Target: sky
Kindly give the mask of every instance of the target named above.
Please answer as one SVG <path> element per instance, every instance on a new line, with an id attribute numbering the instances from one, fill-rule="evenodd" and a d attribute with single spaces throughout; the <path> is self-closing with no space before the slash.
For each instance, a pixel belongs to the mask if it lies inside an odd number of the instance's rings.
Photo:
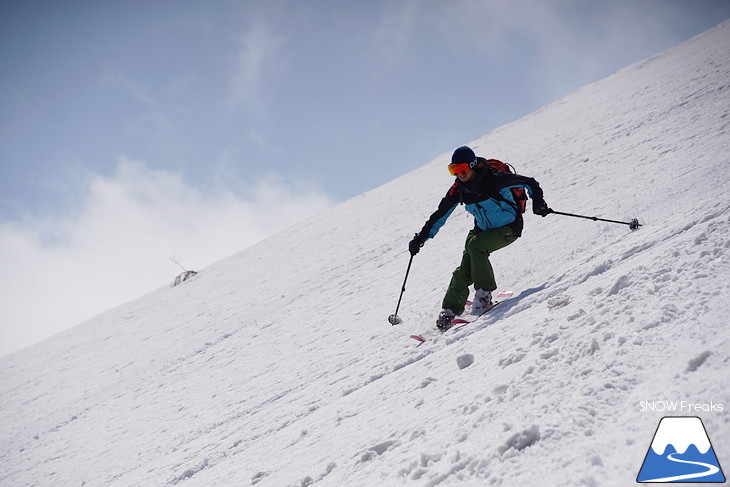
<path id="1" fill-rule="evenodd" d="M 198 270 L 330 207 L 391 180 L 499 126 L 515 120 L 624 67 L 680 43 L 730 17 L 730 2 L 722 0 L 530 1 L 231 1 L 64 1 L 6 0 L 0 4 L 0 261 L 5 277 L 0 285 L 0 355 L 21 348 L 161 286 L 169 285 L 183 269 Z"/>

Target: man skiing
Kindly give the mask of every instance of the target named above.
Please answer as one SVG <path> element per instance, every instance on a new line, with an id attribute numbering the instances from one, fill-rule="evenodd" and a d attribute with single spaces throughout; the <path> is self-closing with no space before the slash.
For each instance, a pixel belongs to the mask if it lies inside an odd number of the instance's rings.
<path id="1" fill-rule="evenodd" d="M 543 217 L 552 212 L 543 199 L 543 192 L 535 179 L 493 169 L 485 158 L 477 157 L 471 148 L 463 145 L 454 151 L 448 171 L 457 178 L 454 183 L 421 230 L 409 243 L 410 255 L 416 255 L 427 239 L 434 237 L 459 203 L 464 204 L 466 210 L 474 216 L 476 226 L 468 233 L 461 262 L 455 270 L 442 303 L 442 308 L 437 321 L 437 327 L 444 332 L 451 327 L 453 319 L 464 312 L 469 293 L 469 286 L 473 284 L 475 289 L 472 312 L 479 315 L 493 306 L 491 294 L 497 287 L 489 256 L 493 252 L 514 242 L 522 233 L 523 223 L 520 196 L 526 191 L 532 199 L 533 212 Z"/>

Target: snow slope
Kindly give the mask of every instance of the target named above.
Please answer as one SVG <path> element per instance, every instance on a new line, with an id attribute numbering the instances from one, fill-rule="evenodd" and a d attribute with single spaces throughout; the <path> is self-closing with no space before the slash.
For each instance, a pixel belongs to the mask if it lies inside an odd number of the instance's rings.
<path id="1" fill-rule="evenodd" d="M 515 290 L 515 296 L 481 320 L 418 347 L 407 335 L 430 330 L 452 270 L 457 265 L 471 220 L 461 208 L 415 258 L 400 311 L 404 324 L 392 328 L 386 317 L 394 311 L 408 259 L 407 242 L 434 209 L 451 182 L 445 167 L 452 148 L 421 168 L 205 269 L 181 286 L 160 289 L 32 347 L 0 359 L 0 486 L 186 486 L 559 485 L 616 486 L 633 484 L 660 418 L 671 413 L 644 409 L 642 401 L 684 401 L 700 408 L 673 414 L 701 416 L 722 466 L 730 464 L 730 333 L 726 322 L 730 311 L 730 23 L 726 22 L 687 42 L 590 85 L 541 110 L 471 142 L 479 154 L 500 158 L 540 181 L 552 209 L 619 219 L 638 218 L 645 226 L 633 233 L 628 227 L 552 215 L 543 219 L 527 213 L 524 238 L 492 256 L 501 289 Z M 474 362 L 461 370 L 456 359 L 470 355 Z"/>

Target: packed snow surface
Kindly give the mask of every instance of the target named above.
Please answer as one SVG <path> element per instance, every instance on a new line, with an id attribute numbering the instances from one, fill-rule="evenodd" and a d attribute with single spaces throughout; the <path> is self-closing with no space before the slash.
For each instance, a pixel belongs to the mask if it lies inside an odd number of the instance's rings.
<path id="1" fill-rule="evenodd" d="M 452 148 L 423 167 L 207 268 L 179 286 L 162 288 L 32 347 L 0 359 L 0 486 L 371 486 L 375 485 L 620 486 L 633 484 L 662 415 L 701 416 L 721 465 L 730 466 L 730 330 L 730 23 L 726 22 L 687 42 L 583 88 L 537 112 L 469 142 L 478 154 L 503 160 L 540 182 L 548 204 L 555 210 L 643 223 L 640 228 L 553 215 L 543 218 L 527 213 L 524 237 L 492 256 L 500 288 L 516 294 L 485 316 L 459 330 L 440 335 L 431 331 L 452 271 L 458 263 L 472 219 L 460 208 L 414 259 L 399 314 L 404 323 L 392 327 L 386 319 L 394 311 L 409 257 L 406 244 L 435 208 L 452 181 L 445 168 Z M 417 332 L 431 337 L 421 346 L 408 336 Z M 675 412 L 664 408 L 671 400 L 680 405 Z"/>

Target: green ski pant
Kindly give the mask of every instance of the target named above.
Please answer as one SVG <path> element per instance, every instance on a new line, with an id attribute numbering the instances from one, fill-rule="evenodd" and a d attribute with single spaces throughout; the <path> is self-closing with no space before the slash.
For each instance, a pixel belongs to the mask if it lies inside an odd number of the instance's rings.
<path id="1" fill-rule="evenodd" d="M 448 288 L 443 300 L 442 307 L 450 309 L 458 315 L 463 313 L 469 294 L 469 285 L 474 284 L 474 289 L 482 289 L 490 291 L 494 291 L 497 287 L 492 266 L 489 260 L 490 253 L 509 245 L 518 238 L 510 227 L 506 226 L 478 232 L 474 230 L 470 231 L 467 237 L 461 263 L 454 271 Z"/>

